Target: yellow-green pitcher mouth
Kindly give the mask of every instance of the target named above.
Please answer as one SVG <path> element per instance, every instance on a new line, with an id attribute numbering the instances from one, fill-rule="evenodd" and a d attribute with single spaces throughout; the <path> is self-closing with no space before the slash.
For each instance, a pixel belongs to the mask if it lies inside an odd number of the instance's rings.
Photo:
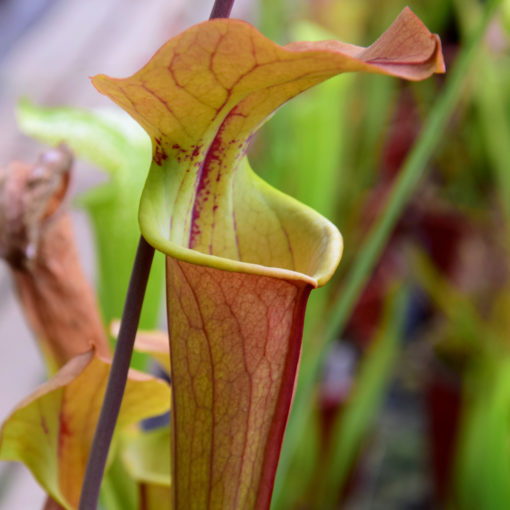
<path id="1" fill-rule="evenodd" d="M 244 157 L 236 170 L 232 189 L 234 195 L 230 197 L 236 230 L 233 234 L 235 249 L 217 249 L 207 254 L 199 248 L 189 248 L 171 240 L 172 236 L 165 232 L 173 215 L 166 198 L 166 191 L 162 183 L 165 178 L 164 171 L 158 167 L 152 169 L 143 194 L 140 209 L 140 223 L 145 239 L 157 249 L 172 257 L 192 263 L 224 270 L 263 275 L 294 280 L 303 280 L 315 287 L 322 285 L 330 278 L 339 263 L 342 251 L 342 238 L 337 228 L 330 222 L 312 209 L 273 188 L 253 173 Z"/>

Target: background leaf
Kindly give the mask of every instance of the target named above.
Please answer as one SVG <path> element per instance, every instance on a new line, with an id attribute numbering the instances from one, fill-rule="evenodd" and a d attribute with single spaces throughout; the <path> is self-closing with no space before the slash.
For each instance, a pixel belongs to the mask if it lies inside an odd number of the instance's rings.
<path id="1" fill-rule="evenodd" d="M 140 195 L 147 175 L 150 159 L 150 142 L 144 131 L 127 116 L 119 112 L 103 111 L 92 112 L 69 108 L 50 108 L 38 107 L 23 99 L 18 107 L 18 123 L 24 132 L 47 143 L 53 144 L 65 141 L 78 156 L 107 172 L 108 178 L 106 183 L 90 190 L 78 199 L 78 203 L 89 213 L 96 240 L 98 268 L 98 296 L 106 325 L 121 317 L 125 296 L 140 232 L 137 218 Z M 163 263 L 161 255 L 157 254 L 149 281 L 140 323 L 141 328 L 152 329 L 156 326 L 160 313 L 160 305 L 163 293 Z M 133 366 L 144 367 L 145 357 L 134 354 Z"/>

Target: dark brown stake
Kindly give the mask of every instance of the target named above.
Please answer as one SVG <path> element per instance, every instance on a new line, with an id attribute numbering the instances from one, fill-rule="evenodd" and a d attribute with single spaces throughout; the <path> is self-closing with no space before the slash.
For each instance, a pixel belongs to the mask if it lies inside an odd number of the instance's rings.
<path id="1" fill-rule="evenodd" d="M 83 482 L 79 506 L 79 510 L 97 510 L 100 488 L 110 445 L 120 408 L 123 395 L 125 388 L 143 301 L 154 254 L 154 249 L 141 237 L 139 243 L 126 298 L 119 334 L 106 391 L 92 445 Z M 215 0 L 209 19 L 220 18 L 228 18 L 235 0 Z"/>

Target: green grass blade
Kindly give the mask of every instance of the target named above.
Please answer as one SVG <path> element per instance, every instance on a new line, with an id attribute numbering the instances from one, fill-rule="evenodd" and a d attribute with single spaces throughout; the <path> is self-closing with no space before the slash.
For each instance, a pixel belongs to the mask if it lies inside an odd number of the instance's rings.
<path id="1" fill-rule="evenodd" d="M 466 379 L 464 387 L 465 393 L 465 408 L 463 413 L 458 455 L 455 470 L 455 507 L 464 510 L 477 510 L 481 509 L 504 510 L 510 508 L 510 456 L 507 447 L 508 443 L 510 416 L 510 360 L 507 358 L 493 359 L 481 361 Z"/>
<path id="2" fill-rule="evenodd" d="M 405 310 L 408 294 L 405 290 L 400 290 L 396 295 L 392 296 L 387 304 L 382 326 L 377 337 L 363 360 L 348 404 L 335 421 L 332 433 L 332 443 L 329 448 L 330 456 L 325 463 L 324 476 L 320 478 L 322 482 L 317 493 L 317 503 L 314 508 L 328 509 L 333 508 L 341 493 L 364 438 L 372 425 L 384 398 L 390 381 L 393 369 L 400 347 L 405 317 Z"/>
<path id="3" fill-rule="evenodd" d="M 508 97 L 508 71 L 502 73 L 498 67 L 499 63 L 490 55 L 486 55 L 485 59 L 481 62 L 482 68 L 476 88 L 476 98 L 480 122 L 481 133 L 488 152 L 489 159 L 494 170 L 501 201 L 508 219 L 510 219 L 510 181 L 508 143 L 510 139 L 510 121 L 508 117 L 508 108 L 509 104 Z"/>
<path id="4" fill-rule="evenodd" d="M 444 138 L 448 122 L 460 97 L 464 87 L 464 80 L 477 53 L 494 9 L 500 4 L 502 0 L 494 0 L 487 4 L 482 20 L 466 46 L 461 52 L 442 92 L 431 112 L 424 126 L 420 136 L 403 166 L 389 198 L 383 213 L 375 223 L 361 249 L 359 257 L 350 274 L 342 293 L 332 307 L 333 311 L 330 315 L 326 332 L 326 343 L 329 343 L 344 326 L 390 235 L 405 206 L 415 191 L 428 163 Z"/>
<path id="5" fill-rule="evenodd" d="M 428 163 L 442 141 L 451 115 L 463 91 L 464 80 L 477 54 L 488 25 L 496 8 L 500 5 L 501 0 L 492 0 L 486 4 L 483 15 L 476 30 L 472 34 L 468 43 L 461 51 L 440 96 L 426 121 L 421 134 L 404 165 L 391 193 L 383 213 L 370 231 L 349 274 L 344 288 L 332 307 L 332 311 L 326 319 L 326 328 L 323 345 L 314 357 L 303 358 L 295 399 L 284 441 L 274 494 L 274 508 L 280 508 L 281 488 L 281 480 L 285 479 L 294 454 L 303 440 L 303 433 L 300 424 L 305 422 L 305 416 L 311 409 L 314 383 L 328 346 L 343 328 L 391 233 L 402 211 L 415 191 Z"/>

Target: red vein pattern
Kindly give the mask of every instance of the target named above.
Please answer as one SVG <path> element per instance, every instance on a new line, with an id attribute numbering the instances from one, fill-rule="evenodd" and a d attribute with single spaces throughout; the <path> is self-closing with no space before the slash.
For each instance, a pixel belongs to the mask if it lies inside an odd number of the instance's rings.
<path id="1" fill-rule="evenodd" d="M 300 350 L 304 312 L 311 286 L 305 283 L 247 274 L 232 273 L 167 258 L 169 332 L 171 337 L 171 351 L 173 394 L 172 418 L 173 448 L 173 487 L 176 509 L 266 509 L 269 505 L 281 443 L 293 392 Z"/>

